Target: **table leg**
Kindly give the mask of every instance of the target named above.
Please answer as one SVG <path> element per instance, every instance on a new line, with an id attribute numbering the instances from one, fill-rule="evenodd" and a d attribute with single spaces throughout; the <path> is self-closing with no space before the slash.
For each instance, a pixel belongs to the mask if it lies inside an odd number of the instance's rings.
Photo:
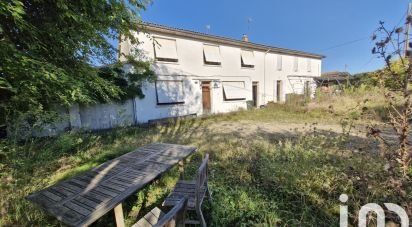
<path id="1" fill-rule="evenodd" d="M 114 210 L 116 222 L 116 226 L 119 227 L 125 227 L 124 220 L 122 205 L 122 203 L 121 203 L 115 207 Z"/>
<path id="2" fill-rule="evenodd" d="M 178 163 L 178 165 L 180 176 L 180 180 L 184 180 L 184 160 L 180 160 Z"/>

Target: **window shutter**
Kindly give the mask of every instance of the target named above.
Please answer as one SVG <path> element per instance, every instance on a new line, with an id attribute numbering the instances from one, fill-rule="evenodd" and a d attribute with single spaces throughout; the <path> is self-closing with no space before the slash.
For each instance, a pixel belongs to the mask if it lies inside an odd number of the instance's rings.
<path id="1" fill-rule="evenodd" d="M 255 64 L 255 60 L 254 56 L 253 51 L 241 50 L 241 56 L 242 66 L 245 67 L 253 67 Z"/>
<path id="2" fill-rule="evenodd" d="M 281 55 L 277 55 L 277 70 L 280 71 L 282 70 L 282 56 Z"/>
<path id="3" fill-rule="evenodd" d="M 294 57 L 294 61 L 293 68 L 295 72 L 298 72 L 299 62 L 298 61 L 298 57 Z"/>
<path id="4" fill-rule="evenodd" d="M 221 59 L 219 46 L 209 45 L 204 45 L 204 46 L 203 50 L 205 63 L 217 64 L 221 64 Z"/>
<path id="5" fill-rule="evenodd" d="M 177 81 L 159 80 L 154 84 L 156 85 L 157 103 L 158 104 L 160 105 L 165 104 L 180 104 L 184 103 L 185 100 L 184 91 L 183 81 L 179 80 Z"/>
<path id="6" fill-rule="evenodd" d="M 222 82 L 223 86 L 224 98 L 224 100 L 229 100 L 227 101 L 234 100 L 245 100 L 247 95 L 247 90 L 245 89 L 245 85 L 244 81 L 226 81 Z"/>
<path id="7" fill-rule="evenodd" d="M 155 44 L 154 42 L 155 50 L 155 56 L 157 60 L 174 61 L 178 61 L 177 49 L 176 44 L 176 40 L 171 39 L 159 38 L 155 38 Z"/>

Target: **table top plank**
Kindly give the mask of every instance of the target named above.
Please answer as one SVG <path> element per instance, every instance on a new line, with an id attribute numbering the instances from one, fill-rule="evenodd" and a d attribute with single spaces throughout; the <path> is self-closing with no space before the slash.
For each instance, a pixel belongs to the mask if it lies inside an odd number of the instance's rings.
<path id="1" fill-rule="evenodd" d="M 155 144 L 150 144 L 99 165 L 84 173 L 34 193 L 27 196 L 27 199 L 40 207 L 47 212 L 66 224 L 73 226 L 86 226 L 92 223 L 112 209 L 133 193 L 146 185 L 174 166 L 181 160 L 193 153 L 196 149 L 195 147 L 182 145 L 157 143 Z"/>

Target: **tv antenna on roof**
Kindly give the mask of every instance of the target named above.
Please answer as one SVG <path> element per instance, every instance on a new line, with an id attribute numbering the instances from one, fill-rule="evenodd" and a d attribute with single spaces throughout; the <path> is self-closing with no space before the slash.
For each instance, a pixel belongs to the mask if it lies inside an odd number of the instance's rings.
<path id="1" fill-rule="evenodd" d="M 207 34 L 210 34 L 211 25 L 209 24 L 207 25 L 206 26 Z"/>
<path id="2" fill-rule="evenodd" d="M 249 34 L 250 28 L 250 24 L 251 24 L 253 20 L 252 17 L 248 17 L 247 19 L 248 27 L 247 31 Z"/>

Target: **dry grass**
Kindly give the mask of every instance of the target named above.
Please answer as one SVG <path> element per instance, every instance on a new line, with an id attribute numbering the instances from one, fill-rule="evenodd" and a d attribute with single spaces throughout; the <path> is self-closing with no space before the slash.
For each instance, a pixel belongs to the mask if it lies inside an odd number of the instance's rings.
<path id="1" fill-rule="evenodd" d="M 214 204 L 207 208 L 208 223 L 213 226 L 332 226 L 337 224 L 339 216 L 339 193 L 347 193 L 350 197 L 350 209 L 353 215 L 360 205 L 369 202 L 383 201 L 398 202 L 396 194 L 382 184 L 386 179 L 382 161 L 369 150 L 371 142 L 359 134 L 346 132 L 348 125 L 343 125 L 335 113 L 329 113 L 327 103 L 331 101 L 317 99 L 307 106 L 295 107 L 284 105 L 274 105 L 269 108 L 214 116 L 203 119 L 190 119 L 146 129 L 132 128 L 117 129 L 109 132 L 97 133 L 80 132 L 64 134 L 52 139 L 38 139 L 22 144 L 15 144 L 10 141 L 1 141 L 0 158 L 0 197 L 1 205 L 0 226 L 49 226 L 60 225 L 55 219 L 46 215 L 23 199 L 27 194 L 89 169 L 97 165 L 148 143 L 159 142 L 190 144 L 198 147 L 198 152 L 190 158 L 186 170 L 187 178 L 192 177 L 204 153 L 211 153 L 210 176 L 211 189 L 214 194 Z M 173 170 L 160 179 L 128 199 L 124 209 L 127 214 L 127 223 L 131 224 L 154 206 L 159 205 L 178 179 L 177 171 Z M 347 97 L 333 101 L 344 113 L 345 107 L 358 102 Z M 102 226 L 113 225 L 113 214 L 108 214 L 96 224 Z M 346 100 L 344 105 L 337 105 L 338 100 Z M 368 95 L 366 91 L 363 95 L 359 95 L 359 101 Z M 327 129 L 334 124 L 333 130 Z"/>

